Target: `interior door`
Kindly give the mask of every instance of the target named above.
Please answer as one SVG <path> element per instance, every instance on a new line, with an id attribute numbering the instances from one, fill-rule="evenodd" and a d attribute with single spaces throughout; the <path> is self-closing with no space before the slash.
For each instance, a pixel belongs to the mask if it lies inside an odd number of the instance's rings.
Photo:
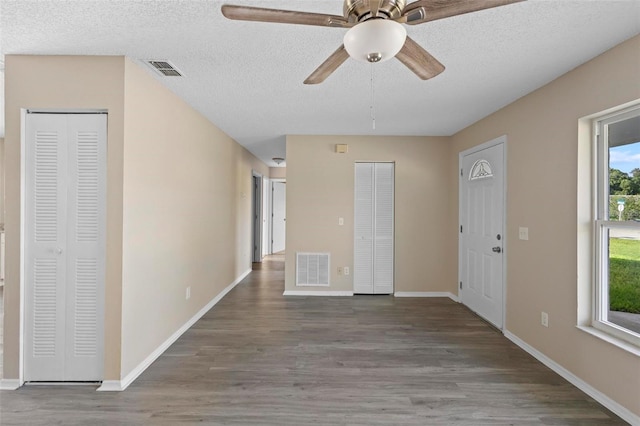
<path id="1" fill-rule="evenodd" d="M 460 199 L 460 288 L 462 302 L 475 312 L 499 328 L 503 327 L 504 291 L 503 255 L 504 239 L 504 143 L 501 138 L 499 143 L 491 143 L 485 148 L 461 154 Z"/>
<path id="2" fill-rule="evenodd" d="M 106 216 L 106 114 L 28 114 L 26 124 L 26 153 L 25 294 L 25 381 L 100 381 L 103 376 L 103 338 Z"/>
<path id="3" fill-rule="evenodd" d="M 262 243 L 261 239 L 262 235 L 262 177 L 254 175 L 253 178 L 252 199 L 253 229 L 252 235 L 253 245 L 252 262 L 262 262 Z"/>
<path id="4" fill-rule="evenodd" d="M 354 293 L 361 294 L 393 294 L 394 266 L 394 163 L 356 163 L 355 167 L 354 210 Z"/>
<path id="5" fill-rule="evenodd" d="M 272 186 L 272 253 L 277 253 L 285 250 L 286 222 L 286 186 L 285 182 L 281 182 L 273 181 Z"/>
<path id="6" fill-rule="evenodd" d="M 394 268 L 394 163 L 376 163 L 374 167 L 374 179 L 375 185 L 374 189 L 375 199 L 374 226 L 374 294 L 393 294 Z"/>
<path id="7" fill-rule="evenodd" d="M 374 224 L 374 163 L 356 163 L 355 167 L 354 210 L 354 266 L 353 271 L 354 293 L 361 294 L 374 294 L 373 276 Z"/>
<path id="8" fill-rule="evenodd" d="M 67 123 L 57 115 L 27 115 L 26 136 L 26 205 L 25 308 L 25 381 L 38 380 L 63 381 L 64 377 L 66 330 L 65 326 L 66 298 L 66 228 L 62 222 L 66 220 L 67 192 L 65 188 L 67 164 Z"/>

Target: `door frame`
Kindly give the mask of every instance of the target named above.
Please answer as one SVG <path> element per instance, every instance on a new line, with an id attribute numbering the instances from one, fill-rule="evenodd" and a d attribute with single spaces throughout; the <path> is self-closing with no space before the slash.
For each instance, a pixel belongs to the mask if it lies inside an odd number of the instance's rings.
<path id="1" fill-rule="evenodd" d="M 463 151 L 459 152 L 458 170 L 462 171 L 462 163 L 465 156 L 496 146 L 501 145 L 503 152 L 503 201 L 502 210 L 503 210 L 501 231 L 502 239 L 502 254 L 503 258 L 502 273 L 502 324 L 501 331 L 506 329 L 507 282 L 507 257 L 508 253 L 507 244 L 506 224 L 507 220 L 507 136 L 503 135 L 496 138 Z M 462 304 L 462 273 L 463 257 L 462 234 L 459 230 L 462 225 L 462 215 L 463 193 L 462 189 L 463 181 L 461 173 L 458 180 L 459 181 L 458 190 L 458 300 Z"/>
<path id="2" fill-rule="evenodd" d="M 274 191 L 274 183 L 286 183 L 286 178 L 270 178 L 270 192 L 269 196 L 270 204 L 269 232 L 270 241 L 269 245 L 270 249 L 270 254 L 274 254 L 273 247 L 273 222 L 274 216 L 273 212 L 274 208 L 274 199 L 273 195 Z M 286 250 L 286 221 L 285 223 L 285 252 Z M 286 198 L 285 200 L 285 213 L 286 211 Z"/>
<path id="3" fill-rule="evenodd" d="M 271 192 L 271 181 L 269 177 L 263 175 L 262 182 L 262 219 L 261 217 L 262 225 L 262 255 L 266 256 L 271 254 L 271 243 L 270 245 L 271 237 L 270 221 L 271 207 L 271 200 L 270 196 Z"/>
<path id="4" fill-rule="evenodd" d="M 262 251 L 262 239 L 263 233 L 262 220 L 263 202 L 262 204 L 263 177 L 264 176 L 254 170 L 252 172 L 252 188 L 251 192 L 252 202 L 252 236 L 251 240 L 252 244 L 252 263 L 261 262 L 264 255 Z"/>
<path id="5" fill-rule="evenodd" d="M 24 373 L 25 363 L 24 359 L 25 347 L 25 318 L 26 312 L 25 301 L 26 279 L 26 242 L 25 238 L 26 234 L 26 177 L 27 173 L 26 148 L 27 142 L 26 138 L 27 120 L 28 115 L 33 113 L 48 114 L 108 114 L 108 109 L 63 109 L 21 108 L 20 113 L 20 217 L 20 232 L 19 241 L 20 247 L 19 251 L 20 255 L 19 270 L 19 341 L 18 380 L 17 387 L 24 386 Z M 106 352 L 107 345 L 103 345 L 103 362 L 107 361 Z M 105 304 L 103 312 L 103 324 L 105 321 L 107 308 L 105 299 Z M 108 153 L 108 117 L 107 120 L 107 137 L 106 141 Z M 108 194 L 108 178 L 106 184 L 105 194 Z M 108 158 L 105 158 L 107 169 L 108 174 Z M 105 279 L 105 293 L 107 284 Z M 60 385 L 66 382 L 59 382 Z M 108 210 L 108 203 L 106 207 Z"/>

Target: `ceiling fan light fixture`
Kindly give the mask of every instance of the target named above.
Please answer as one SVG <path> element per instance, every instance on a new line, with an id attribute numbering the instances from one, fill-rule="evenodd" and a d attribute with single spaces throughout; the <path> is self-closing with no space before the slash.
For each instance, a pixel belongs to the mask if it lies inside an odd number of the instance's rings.
<path id="1" fill-rule="evenodd" d="M 360 23 L 348 30 L 344 38 L 344 46 L 350 57 L 362 62 L 383 62 L 392 58 L 401 50 L 405 42 L 407 34 L 403 25 L 397 22 L 387 19 L 372 19 Z"/>

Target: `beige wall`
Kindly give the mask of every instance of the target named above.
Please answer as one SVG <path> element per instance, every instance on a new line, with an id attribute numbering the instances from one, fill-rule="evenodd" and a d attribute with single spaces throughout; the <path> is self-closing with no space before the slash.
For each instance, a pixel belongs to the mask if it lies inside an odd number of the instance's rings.
<path id="1" fill-rule="evenodd" d="M 251 268 L 251 197 L 252 169 L 264 175 L 270 173 L 266 166 L 132 62 L 126 61 L 123 233 L 123 296 L 122 371 L 124 376 L 142 361 L 181 326 L 239 276 Z M 191 299 L 185 299 L 187 285 L 191 287 Z"/>
<path id="2" fill-rule="evenodd" d="M 269 178 L 276 179 L 285 179 L 286 177 L 286 167 L 272 167 L 270 168 L 269 169 Z"/>
<path id="3" fill-rule="evenodd" d="M 122 379 L 204 306 L 251 266 L 251 169 L 266 175 L 269 171 L 267 167 L 170 92 L 134 63 L 121 57 L 65 57 L 7 56 L 6 60 L 7 256 L 7 275 L 5 297 L 4 378 L 18 378 L 19 311 L 20 149 L 20 108 L 66 109 L 99 108 L 108 109 L 107 257 L 105 363 L 105 380 Z M 191 285 L 191 300 L 185 301 L 186 285 Z"/>
<path id="4" fill-rule="evenodd" d="M 122 168 L 124 104 L 124 57 L 67 57 L 63 56 L 47 57 L 6 55 L 5 60 L 5 104 L 6 130 L 5 134 L 6 196 L 6 260 L 4 346 L 4 378 L 18 379 L 19 359 L 20 224 L 21 164 L 20 143 L 21 108 L 64 109 L 107 109 L 109 114 L 108 124 L 107 217 L 107 264 L 105 314 L 105 379 L 116 379 L 120 377 L 122 242 Z"/>
<path id="5" fill-rule="evenodd" d="M 451 196 L 451 212 L 458 210 L 457 185 L 458 152 L 505 134 L 508 138 L 507 151 L 507 284 L 506 329 L 605 394 L 640 416 L 640 358 L 618 348 L 576 328 L 578 263 L 577 255 L 578 123 L 579 118 L 640 98 L 640 37 L 635 37 L 453 136 L 453 148 L 448 169 Z M 458 222 L 454 213 L 448 225 L 448 235 L 454 237 Z M 529 241 L 518 240 L 519 226 L 529 227 Z M 540 327 L 540 311 L 549 312 L 549 328 Z M 457 256 L 454 248 L 449 255 Z M 584 143 L 591 143 L 588 136 Z M 588 286 L 588 279 L 581 283 Z"/>
<path id="6" fill-rule="evenodd" d="M 443 223 L 449 223 L 449 187 L 447 182 L 449 150 L 446 137 L 386 137 L 330 136 L 287 136 L 287 198 L 286 275 L 285 284 L 286 290 L 353 291 L 352 276 L 337 276 L 337 266 L 353 267 L 354 165 L 356 161 L 395 161 L 395 291 L 408 292 L 456 292 L 455 259 L 450 257 L 451 237 Z M 295 287 L 295 255 L 297 251 L 331 253 L 331 287 Z M 335 144 L 349 144 L 349 153 L 335 154 Z M 344 217 L 344 226 L 338 226 L 338 217 Z"/>

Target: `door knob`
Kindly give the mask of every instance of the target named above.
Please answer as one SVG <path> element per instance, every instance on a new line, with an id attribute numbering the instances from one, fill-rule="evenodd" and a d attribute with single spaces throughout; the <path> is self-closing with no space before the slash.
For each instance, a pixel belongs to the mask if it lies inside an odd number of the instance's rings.
<path id="1" fill-rule="evenodd" d="M 492 248 L 492 251 L 496 253 L 501 253 L 502 250 L 501 247 L 497 246 Z"/>
<path id="2" fill-rule="evenodd" d="M 58 247 L 55 249 L 57 254 L 62 254 L 63 250 L 62 248 Z"/>

